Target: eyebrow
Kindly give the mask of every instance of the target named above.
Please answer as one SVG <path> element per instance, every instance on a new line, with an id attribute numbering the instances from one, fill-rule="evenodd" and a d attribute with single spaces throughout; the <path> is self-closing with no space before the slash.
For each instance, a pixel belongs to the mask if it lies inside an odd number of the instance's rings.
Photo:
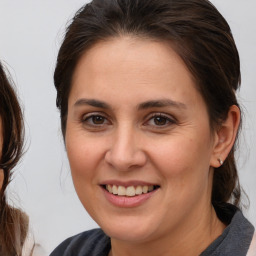
<path id="1" fill-rule="evenodd" d="M 105 109 L 109 109 L 112 107 L 106 103 L 102 101 L 94 99 L 87 99 L 84 98 L 77 100 L 74 105 L 74 106 L 78 106 L 87 105 L 99 108 Z"/>
<path id="2" fill-rule="evenodd" d="M 185 104 L 180 102 L 174 101 L 170 99 L 160 99 L 156 100 L 152 100 L 144 102 L 139 104 L 137 108 L 140 110 L 152 108 L 171 107 L 186 109 L 187 107 Z M 102 101 L 94 99 L 89 99 L 83 98 L 78 100 L 77 100 L 74 105 L 74 106 L 78 106 L 87 105 L 92 106 L 98 108 L 107 109 L 111 109 L 111 106 L 108 104 Z"/>
<path id="3" fill-rule="evenodd" d="M 174 107 L 180 109 L 185 109 L 188 107 L 183 103 L 179 102 L 168 99 L 161 99 L 157 100 L 153 100 L 144 102 L 140 104 L 139 104 L 138 108 L 139 110 L 151 108 L 164 107 Z"/>

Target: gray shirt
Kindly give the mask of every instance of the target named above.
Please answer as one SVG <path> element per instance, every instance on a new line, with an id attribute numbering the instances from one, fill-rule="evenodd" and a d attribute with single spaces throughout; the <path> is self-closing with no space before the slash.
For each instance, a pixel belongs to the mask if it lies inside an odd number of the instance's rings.
<path id="1" fill-rule="evenodd" d="M 254 232 L 254 228 L 250 222 L 244 217 L 241 211 L 234 206 L 227 204 L 225 209 L 222 214 L 220 210 L 218 213 L 218 217 L 223 221 L 228 223 L 228 225 L 224 231 L 221 236 L 211 243 L 209 247 L 200 254 L 200 256 L 245 256 L 247 253 L 251 243 Z M 50 256 L 107 256 L 111 248 L 111 244 L 110 239 L 101 229 L 95 229 L 81 233 L 66 240 L 62 243 L 52 252 Z"/>

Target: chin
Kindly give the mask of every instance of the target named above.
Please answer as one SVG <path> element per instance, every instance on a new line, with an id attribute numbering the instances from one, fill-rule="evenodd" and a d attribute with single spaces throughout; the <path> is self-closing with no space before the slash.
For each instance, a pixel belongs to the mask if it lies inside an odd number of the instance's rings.
<path id="1" fill-rule="evenodd" d="M 135 221 L 133 220 L 128 220 L 128 218 L 124 220 L 116 220 L 115 223 L 108 223 L 104 225 L 100 225 L 105 233 L 110 237 L 113 239 L 125 241 L 133 243 L 136 243 L 145 241 L 150 240 L 155 233 L 157 228 L 156 229 L 153 225 L 152 227 L 152 222 L 146 222 L 143 219 Z"/>

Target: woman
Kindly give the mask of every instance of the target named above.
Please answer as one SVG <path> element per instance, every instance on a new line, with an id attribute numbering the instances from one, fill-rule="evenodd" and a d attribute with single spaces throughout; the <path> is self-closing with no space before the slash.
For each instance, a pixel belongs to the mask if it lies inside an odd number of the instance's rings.
<path id="1" fill-rule="evenodd" d="M 51 255 L 112 255 L 245 255 L 253 251 L 252 244 L 254 228 L 242 214 L 239 208 L 241 194 L 234 155 L 236 140 L 240 125 L 240 111 L 235 92 L 240 84 L 240 71 L 239 56 L 228 23 L 208 0 L 94 0 L 78 11 L 68 29 L 59 53 L 54 78 L 57 91 L 57 105 L 60 110 L 62 129 L 74 184 L 79 198 L 84 207 L 101 228 L 83 233 L 68 239 L 55 249 Z"/>
<path id="2" fill-rule="evenodd" d="M 22 113 L 16 95 L 9 82 L 0 62 L 0 154 L 1 158 L 0 167 L 0 255 L 7 256 L 25 255 L 26 256 L 31 255 L 31 248 L 27 248 L 30 246 L 29 241 L 25 242 L 28 232 L 28 218 L 26 214 L 19 210 L 8 205 L 6 201 L 6 188 L 11 180 L 12 170 L 21 157 L 23 144 L 23 122 Z"/>

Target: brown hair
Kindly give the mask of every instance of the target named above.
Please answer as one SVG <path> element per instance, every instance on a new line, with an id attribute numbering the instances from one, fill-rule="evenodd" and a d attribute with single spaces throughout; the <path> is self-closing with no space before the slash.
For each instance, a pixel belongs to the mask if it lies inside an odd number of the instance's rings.
<path id="1" fill-rule="evenodd" d="M 6 189 L 11 179 L 12 174 L 12 170 L 21 157 L 23 144 L 23 123 L 22 112 L 15 93 L 4 71 L 1 62 L 0 64 L 0 115 L 2 123 L 2 133 L 3 139 L 2 154 L 0 157 L 0 169 L 2 169 L 4 173 L 3 185 L 0 192 L 0 255 L 21 255 L 22 247 L 26 236 L 28 223 L 28 217 L 23 212 L 8 205 L 6 201 Z"/>
<path id="2" fill-rule="evenodd" d="M 213 5 L 207 0 L 94 0 L 78 11 L 67 29 L 64 40 L 59 51 L 54 77 L 55 86 L 57 90 L 57 106 L 60 110 L 62 132 L 65 138 L 66 123 L 68 106 L 68 99 L 74 70 L 82 54 L 97 42 L 113 37 L 119 37 L 123 35 L 130 35 L 162 41 L 168 41 L 183 60 L 194 77 L 199 91 L 205 100 L 208 110 L 212 130 L 216 129 L 226 118 L 231 105 L 238 105 L 235 92 L 240 85 L 240 64 L 238 52 L 228 23 Z M 234 157 L 235 145 L 224 163 L 220 168 L 215 168 L 212 193 L 212 204 L 219 209 L 225 203 L 229 201 L 238 206 L 240 199 L 240 190 L 236 165 Z"/>

